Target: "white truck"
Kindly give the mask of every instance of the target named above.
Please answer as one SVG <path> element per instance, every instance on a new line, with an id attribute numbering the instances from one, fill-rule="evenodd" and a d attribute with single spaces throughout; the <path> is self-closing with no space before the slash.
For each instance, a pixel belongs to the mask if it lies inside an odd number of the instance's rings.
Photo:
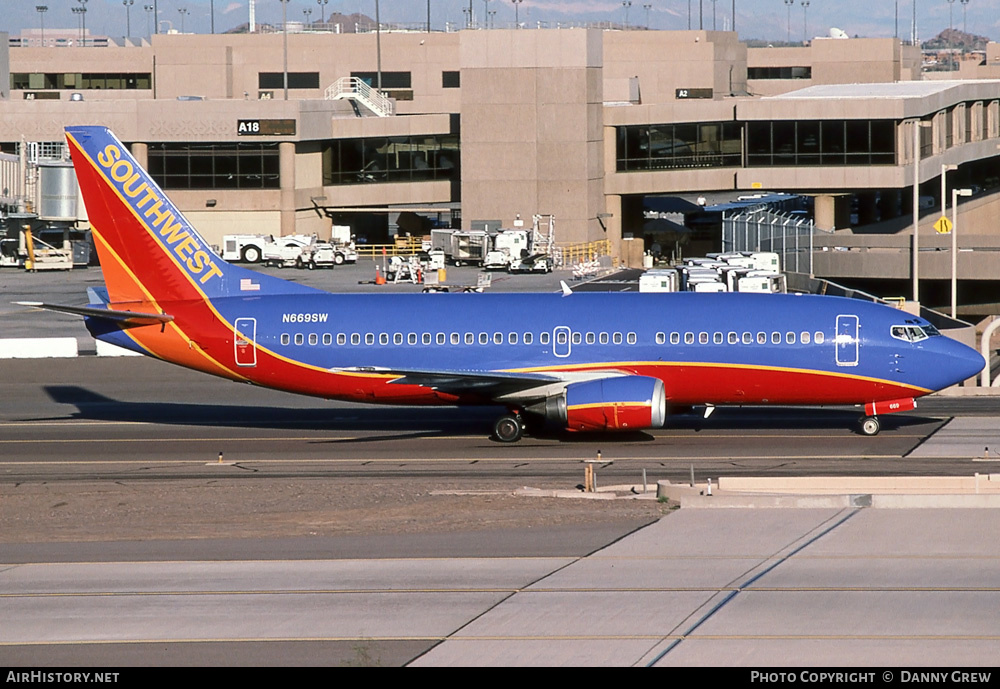
<path id="1" fill-rule="evenodd" d="M 223 260 L 230 262 L 242 261 L 249 263 L 259 263 L 262 259 L 265 245 L 274 241 L 273 235 L 248 234 L 223 235 L 223 243 L 221 256 Z"/>
<path id="2" fill-rule="evenodd" d="M 299 235 L 286 235 L 264 245 L 262 252 L 264 265 L 282 268 L 299 266 L 303 250 L 313 244 L 316 240 L 315 236 Z"/>
<path id="3" fill-rule="evenodd" d="M 350 226 L 342 225 L 333 225 L 331 228 L 331 236 L 329 244 L 333 247 L 333 260 L 336 265 L 340 265 L 344 263 L 356 263 L 358 259 L 358 255 L 353 235 Z"/>
<path id="4" fill-rule="evenodd" d="M 522 250 L 528 250 L 529 239 L 527 231 L 520 229 L 502 230 L 493 236 L 492 248 L 485 256 L 483 267 L 488 270 L 509 270 L 513 261 L 520 258 Z"/>

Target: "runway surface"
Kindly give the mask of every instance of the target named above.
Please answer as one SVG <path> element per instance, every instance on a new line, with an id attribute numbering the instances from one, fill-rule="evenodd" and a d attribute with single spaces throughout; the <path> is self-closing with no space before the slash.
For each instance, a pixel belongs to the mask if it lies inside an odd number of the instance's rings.
<path id="1" fill-rule="evenodd" d="M 992 665 L 1000 634 L 994 611 L 1000 602 L 999 510 L 706 510 L 682 509 L 652 523 L 633 521 L 588 528 L 555 525 L 431 534 L 373 534 L 338 537 L 156 540 L 110 538 L 106 541 L 13 543 L 0 532 L 0 663 L 10 666 L 103 665 L 796 665 Z M 718 410 L 708 421 L 696 415 L 672 417 L 666 429 L 623 436 L 541 437 L 507 447 L 486 439 L 495 410 L 359 407 L 297 397 L 222 381 L 147 359 L 83 359 L 0 362 L 0 481 L 9 486 L 44 485 L 53 510 L 61 487 L 88 481 L 125 486 L 250 479 L 381 480 L 456 478 L 523 485 L 544 481 L 571 486 L 582 478 L 583 461 L 602 455 L 601 483 L 637 482 L 645 469 L 649 480 L 728 475 L 963 474 L 996 472 L 996 456 L 977 447 L 1000 446 L 992 401 L 928 399 L 914 414 L 886 417 L 883 432 L 873 439 L 851 432 L 857 410 Z"/>

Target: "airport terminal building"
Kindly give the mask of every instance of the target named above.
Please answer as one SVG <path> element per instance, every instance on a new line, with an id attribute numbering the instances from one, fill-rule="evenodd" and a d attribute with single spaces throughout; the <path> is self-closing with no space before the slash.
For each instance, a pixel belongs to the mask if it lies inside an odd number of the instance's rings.
<path id="1" fill-rule="evenodd" d="M 42 150 L 61 139 L 66 124 L 101 124 L 115 131 L 211 243 L 230 233 L 328 233 L 330 223 L 349 224 L 370 243 L 383 243 L 396 230 L 389 220 L 405 210 L 468 229 L 476 221 L 498 221 L 503 227 L 538 213 L 554 215 L 558 244 L 610 240 L 612 253 L 621 255 L 623 238 L 642 236 L 650 198 L 682 196 L 687 199 L 756 190 L 782 191 L 813 197 L 816 228 L 828 231 L 874 226 L 876 233 L 898 235 L 911 221 L 915 181 L 928 208 L 920 232 L 933 236 L 943 165 L 955 165 L 946 185 L 975 187 L 963 225 L 971 236 L 1000 235 L 995 222 L 1000 186 L 1000 80 L 990 79 L 1000 46 L 991 43 L 982 73 L 962 71 L 963 80 L 921 80 L 919 51 L 894 39 L 817 39 L 802 48 L 748 48 L 733 32 L 616 30 L 576 28 L 339 34 L 298 30 L 287 35 L 287 90 L 283 34 L 153 35 L 152 40 L 98 47 L 9 47 L 5 36 L 0 51 L 1 117 L 0 150 L 18 156 L 24 141 Z M 366 88 L 380 81 L 387 101 Z M 9 184 L 0 202 L 14 202 Z"/>

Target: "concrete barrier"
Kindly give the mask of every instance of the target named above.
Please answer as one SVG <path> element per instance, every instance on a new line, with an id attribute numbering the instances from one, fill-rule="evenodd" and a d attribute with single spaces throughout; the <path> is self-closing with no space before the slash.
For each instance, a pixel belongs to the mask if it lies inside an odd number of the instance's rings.
<path id="1" fill-rule="evenodd" d="M 63 337 L 61 338 L 8 338 L 0 339 L 0 359 L 37 358 L 69 358 L 78 356 L 78 345 L 76 337 Z"/>
<path id="2" fill-rule="evenodd" d="M 97 356 L 143 356 L 141 353 L 98 340 L 96 340 L 96 352 Z"/>

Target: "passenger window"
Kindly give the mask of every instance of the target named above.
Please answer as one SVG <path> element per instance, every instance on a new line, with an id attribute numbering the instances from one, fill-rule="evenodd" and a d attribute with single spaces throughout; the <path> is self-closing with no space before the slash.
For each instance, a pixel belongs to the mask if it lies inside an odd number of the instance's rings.
<path id="1" fill-rule="evenodd" d="M 564 345 L 566 344 L 568 340 L 567 333 L 564 331 L 559 331 L 556 337 L 557 344 Z"/>
<path id="2" fill-rule="evenodd" d="M 298 345 L 302 345 L 304 341 L 304 335 L 300 333 L 295 335 L 295 344 Z"/>
<path id="3" fill-rule="evenodd" d="M 757 332 L 757 343 L 762 345 L 767 343 L 767 334 L 763 332 Z"/>
<path id="4" fill-rule="evenodd" d="M 345 334 L 343 333 L 338 333 L 337 338 L 337 344 L 340 345 L 345 345 L 347 340 Z"/>
<path id="5" fill-rule="evenodd" d="M 323 336 L 323 344 L 327 346 L 332 345 L 332 334 L 326 333 Z"/>
<path id="6" fill-rule="evenodd" d="M 470 345 L 474 344 L 475 342 L 475 334 L 473 333 L 466 333 L 465 336 L 465 344 Z"/>
<path id="7" fill-rule="evenodd" d="M 365 344 L 368 345 L 373 345 L 375 341 L 375 337 L 374 334 L 370 333 L 366 333 L 365 338 Z"/>
<path id="8" fill-rule="evenodd" d="M 703 332 L 699 333 L 699 343 L 702 344 L 708 344 L 709 340 L 709 336 L 707 332 Z"/>
<path id="9" fill-rule="evenodd" d="M 479 334 L 479 342 L 481 345 L 485 345 L 489 343 L 489 334 L 484 332 Z M 469 344 L 473 344 L 470 341 Z"/>
<path id="10" fill-rule="evenodd" d="M 622 344 L 622 334 L 618 332 L 614 332 L 612 336 L 612 340 L 615 345 L 619 345 Z"/>
<path id="11" fill-rule="evenodd" d="M 771 338 L 772 342 L 772 344 L 781 344 L 781 340 L 782 340 L 780 332 L 772 332 Z"/>
<path id="12" fill-rule="evenodd" d="M 540 344 L 545 345 L 549 344 L 549 334 L 548 332 L 544 332 L 540 334 Z"/>
<path id="13" fill-rule="evenodd" d="M 786 332 L 785 339 L 787 344 L 795 344 L 796 340 L 796 336 L 794 332 Z"/>
<path id="14" fill-rule="evenodd" d="M 436 343 L 439 345 L 445 345 L 446 343 L 446 337 L 445 333 L 441 333 L 439 332 L 436 336 Z"/>
<path id="15" fill-rule="evenodd" d="M 289 334 L 285 333 L 281 335 L 281 344 L 284 345 L 288 345 L 290 342 L 290 338 Z"/>
<path id="16" fill-rule="evenodd" d="M 816 331 L 814 335 L 814 342 L 817 344 L 823 344 L 825 340 L 824 332 L 820 331 Z"/>
<path id="17" fill-rule="evenodd" d="M 421 337 L 421 343 L 424 345 L 430 345 L 432 342 L 432 337 L 431 333 L 424 332 Z"/>
<path id="18" fill-rule="evenodd" d="M 586 343 L 590 345 L 595 344 L 596 340 L 596 335 L 592 332 L 588 332 L 586 335 Z"/>
<path id="19" fill-rule="evenodd" d="M 508 343 L 514 345 L 518 344 L 518 334 L 514 332 L 510 332 L 508 335 Z"/>
<path id="20" fill-rule="evenodd" d="M 409 333 L 407 337 L 407 343 L 410 345 L 417 345 L 418 337 L 416 333 Z"/>
<path id="21" fill-rule="evenodd" d="M 627 344 L 632 345 L 636 344 L 637 340 L 637 335 L 633 332 L 628 332 L 626 338 Z"/>
<path id="22" fill-rule="evenodd" d="M 723 333 L 719 332 L 715 332 L 713 336 L 713 340 L 714 344 L 720 345 L 724 343 L 724 337 Z"/>
<path id="23" fill-rule="evenodd" d="M 670 344 L 675 345 L 680 344 L 680 334 L 676 332 L 672 332 L 670 335 Z"/>
<path id="24" fill-rule="evenodd" d="M 313 346 L 317 345 L 319 341 L 318 335 L 315 333 L 311 333 L 308 338 L 309 344 Z"/>
<path id="25" fill-rule="evenodd" d="M 498 345 L 503 344 L 503 335 L 504 334 L 498 332 L 494 333 L 493 338 L 494 344 Z"/>
<path id="26" fill-rule="evenodd" d="M 459 345 L 461 342 L 461 335 L 458 333 L 451 333 L 450 339 L 451 345 Z"/>
<path id="27" fill-rule="evenodd" d="M 735 332 L 728 332 L 728 344 L 738 344 L 739 340 L 739 335 Z"/>
<path id="28" fill-rule="evenodd" d="M 753 337 L 752 333 L 748 332 L 744 332 L 742 335 L 742 340 L 743 344 L 753 344 Z"/>
<path id="29" fill-rule="evenodd" d="M 574 345 L 578 345 L 582 343 L 582 334 L 578 332 L 573 332 L 572 337 L 572 342 Z"/>
<path id="30" fill-rule="evenodd" d="M 525 332 L 523 335 L 523 343 L 526 345 L 531 345 L 533 342 L 533 334 L 529 332 Z"/>
<path id="31" fill-rule="evenodd" d="M 657 332 L 655 338 L 656 344 L 665 344 L 666 340 L 665 334 L 661 332 Z"/>
<path id="32" fill-rule="evenodd" d="M 386 333 L 380 333 L 379 336 L 379 344 L 382 345 L 387 345 L 389 342 L 389 335 Z"/>
<path id="33" fill-rule="evenodd" d="M 361 341 L 360 338 L 360 334 L 354 332 L 351 336 L 351 344 L 354 345 L 359 345 Z"/>
<path id="34" fill-rule="evenodd" d="M 810 344 L 810 333 L 806 331 L 802 331 L 800 335 L 800 340 L 802 344 Z"/>
<path id="35" fill-rule="evenodd" d="M 694 343 L 694 333 L 690 332 L 686 332 L 684 336 L 684 342 L 689 345 Z"/>
<path id="36" fill-rule="evenodd" d="M 403 337 L 402 333 L 394 333 L 393 338 L 393 343 L 396 345 L 401 345 L 403 342 Z"/>

